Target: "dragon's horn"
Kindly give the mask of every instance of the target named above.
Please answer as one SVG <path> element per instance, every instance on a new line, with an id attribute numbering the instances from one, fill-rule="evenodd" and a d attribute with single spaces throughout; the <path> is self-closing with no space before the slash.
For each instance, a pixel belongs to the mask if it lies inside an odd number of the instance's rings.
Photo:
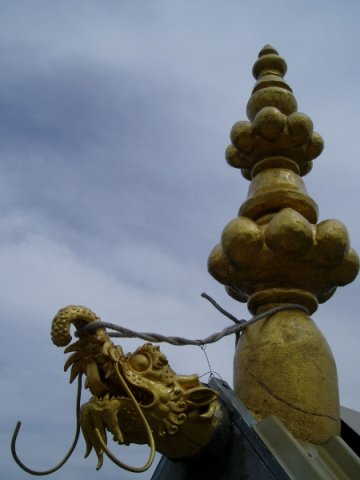
<path id="1" fill-rule="evenodd" d="M 70 325 L 73 324 L 76 328 L 80 328 L 83 325 L 88 323 L 100 321 L 100 319 L 96 314 L 86 307 L 73 305 L 70 305 L 59 310 L 52 321 L 51 334 L 52 342 L 57 346 L 65 346 L 69 344 L 72 338 L 70 334 Z"/>

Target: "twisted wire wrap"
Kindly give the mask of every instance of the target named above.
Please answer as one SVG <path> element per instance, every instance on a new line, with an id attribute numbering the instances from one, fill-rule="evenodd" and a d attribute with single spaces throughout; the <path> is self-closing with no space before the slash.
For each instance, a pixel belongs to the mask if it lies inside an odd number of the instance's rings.
<path id="1" fill-rule="evenodd" d="M 193 345 L 198 346 L 214 343 L 229 335 L 236 334 L 238 335 L 242 332 L 250 325 L 260 320 L 271 316 L 279 312 L 287 310 L 301 310 L 309 314 L 308 308 L 300 304 L 285 304 L 265 311 L 253 317 L 247 321 L 243 319 L 239 320 L 230 314 L 226 315 L 229 312 L 222 311 L 225 315 L 232 319 L 236 323 L 210 335 L 202 339 L 192 339 L 176 336 L 167 336 L 156 333 L 148 332 L 139 332 L 108 322 L 99 321 L 88 324 L 75 331 L 75 336 L 80 337 L 86 333 L 99 328 L 107 328 L 114 331 L 109 333 L 109 337 L 128 338 L 138 338 L 153 343 L 165 342 L 177 346 Z M 213 305 L 219 309 L 216 302 L 212 301 Z"/>

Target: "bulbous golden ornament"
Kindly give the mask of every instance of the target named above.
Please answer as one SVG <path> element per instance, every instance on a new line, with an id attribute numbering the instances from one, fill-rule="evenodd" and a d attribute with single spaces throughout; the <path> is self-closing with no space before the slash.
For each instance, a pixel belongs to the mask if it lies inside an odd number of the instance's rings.
<path id="1" fill-rule="evenodd" d="M 310 172 L 315 158 L 322 152 L 324 144 L 321 136 L 313 130 L 313 121 L 305 114 L 297 111 L 297 103 L 291 89 L 284 79 L 286 64 L 273 47 L 266 45 L 261 51 L 252 71 L 257 81 L 247 105 L 248 120 L 235 123 L 230 136 L 232 143 L 226 150 L 226 159 L 229 165 L 240 169 L 244 177 L 250 181 L 248 196 L 239 209 L 239 217 L 233 220 L 224 228 L 220 243 L 210 254 L 208 264 L 209 272 L 224 285 L 229 295 L 240 302 L 248 302 L 248 308 L 254 314 L 275 306 L 294 303 L 304 305 L 312 314 L 321 302 L 327 301 L 338 287 L 353 281 L 359 271 L 359 258 L 351 247 L 347 230 L 341 222 L 331 219 L 318 223 L 318 206 L 308 193 L 301 177 Z M 331 436 L 339 434 L 339 397 L 335 363 L 326 341 L 311 319 L 304 312 L 288 310 L 249 327 L 239 340 L 235 356 L 234 389 L 258 420 L 275 413 L 297 437 L 315 443 L 326 442 Z"/>

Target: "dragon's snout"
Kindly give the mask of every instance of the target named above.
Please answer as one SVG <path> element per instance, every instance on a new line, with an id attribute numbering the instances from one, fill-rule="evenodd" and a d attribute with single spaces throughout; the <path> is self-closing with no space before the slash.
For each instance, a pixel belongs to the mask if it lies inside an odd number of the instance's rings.
<path id="1" fill-rule="evenodd" d="M 71 305 L 59 310 L 52 321 L 51 336 L 52 341 L 56 346 L 63 347 L 69 344 L 72 338 L 70 332 L 70 325 L 73 324 L 76 328 L 80 328 L 83 325 L 88 323 L 100 321 L 99 317 L 87 307 Z"/>

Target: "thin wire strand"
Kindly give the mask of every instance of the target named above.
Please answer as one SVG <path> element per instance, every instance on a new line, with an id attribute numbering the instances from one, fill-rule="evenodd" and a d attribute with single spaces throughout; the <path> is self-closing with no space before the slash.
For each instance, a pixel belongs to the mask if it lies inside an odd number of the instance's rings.
<path id="1" fill-rule="evenodd" d="M 236 317 L 227 311 L 217 303 L 214 299 L 204 292 L 201 295 L 201 297 L 206 299 L 207 300 L 219 311 L 225 316 L 229 318 L 231 320 L 236 324 L 237 324 L 240 322 L 242 322 L 243 321 L 236 318 Z"/>
<path id="2" fill-rule="evenodd" d="M 206 345 L 200 345 L 200 349 L 201 349 L 205 357 L 209 370 L 209 374 L 210 378 L 213 376 L 212 369 L 209 358 L 206 351 Z"/>

